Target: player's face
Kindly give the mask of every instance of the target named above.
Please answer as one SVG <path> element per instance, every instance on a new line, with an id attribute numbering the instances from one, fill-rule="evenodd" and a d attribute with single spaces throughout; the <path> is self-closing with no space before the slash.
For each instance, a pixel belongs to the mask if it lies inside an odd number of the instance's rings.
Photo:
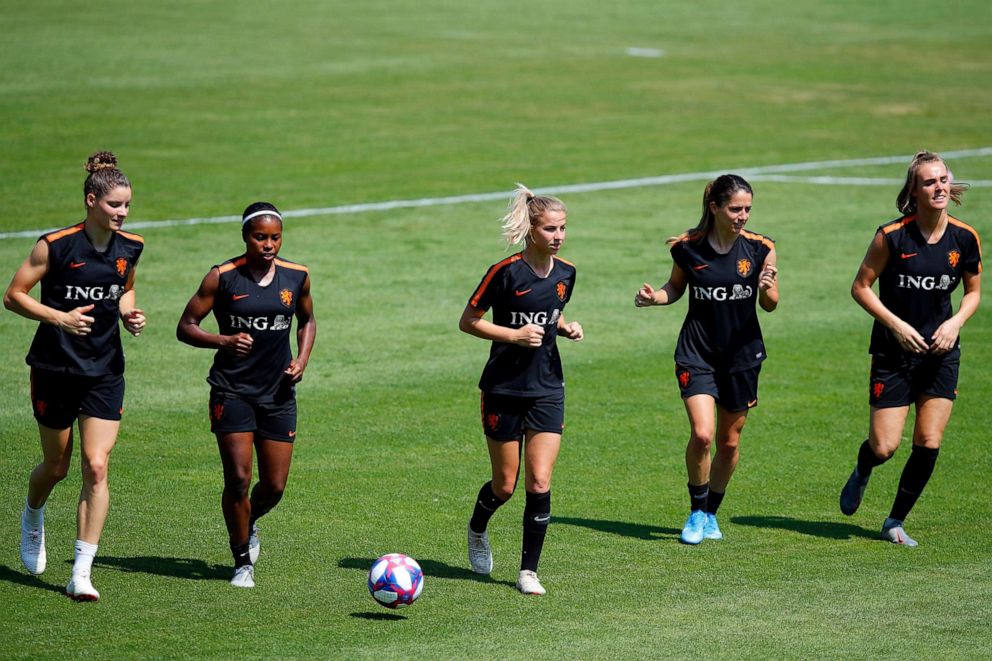
<path id="1" fill-rule="evenodd" d="M 736 234 L 740 232 L 748 220 L 752 205 L 752 194 L 745 191 L 736 191 L 724 204 L 719 206 L 712 202 L 710 204 L 710 209 L 714 216 L 716 225 L 731 231 Z"/>
<path id="2" fill-rule="evenodd" d="M 916 174 L 916 187 L 913 193 L 919 210 L 942 210 L 947 208 L 949 198 L 950 186 L 949 177 L 944 163 L 938 161 L 918 166 Z"/>
<path id="3" fill-rule="evenodd" d="M 530 233 L 531 245 L 542 254 L 556 255 L 564 243 L 566 231 L 566 213 L 562 211 L 546 211 L 532 227 Z"/>
<path id="4" fill-rule="evenodd" d="M 112 189 L 105 195 L 98 198 L 92 193 L 86 195 L 86 203 L 88 210 L 88 218 L 92 219 L 101 228 L 108 231 L 115 231 L 121 228 L 125 221 L 128 214 L 132 197 L 131 188 L 118 186 Z"/>
<path id="5" fill-rule="evenodd" d="M 249 259 L 255 261 L 271 261 L 277 256 L 281 247 L 282 237 L 282 224 L 280 220 L 270 216 L 262 216 L 251 221 L 251 225 L 245 239 L 247 249 L 246 254 Z"/>

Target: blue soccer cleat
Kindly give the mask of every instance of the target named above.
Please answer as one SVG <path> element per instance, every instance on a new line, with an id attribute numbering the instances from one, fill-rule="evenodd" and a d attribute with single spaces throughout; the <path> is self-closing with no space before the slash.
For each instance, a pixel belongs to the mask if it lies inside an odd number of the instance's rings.
<path id="1" fill-rule="evenodd" d="M 702 510 L 694 510 L 690 514 L 682 531 L 680 537 L 680 542 L 693 545 L 699 544 L 704 539 L 704 528 L 706 523 L 707 517 L 706 513 Z"/>
<path id="2" fill-rule="evenodd" d="M 723 536 L 718 524 L 715 514 L 710 513 L 706 513 L 706 519 L 703 531 L 703 539 L 721 540 Z"/>

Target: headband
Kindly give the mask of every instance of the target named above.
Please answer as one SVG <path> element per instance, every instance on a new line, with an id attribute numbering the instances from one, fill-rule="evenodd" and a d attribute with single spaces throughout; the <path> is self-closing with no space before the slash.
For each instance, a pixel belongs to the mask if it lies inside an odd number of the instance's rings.
<path id="1" fill-rule="evenodd" d="M 242 222 L 243 226 L 253 219 L 257 217 L 265 215 L 269 215 L 273 216 L 282 221 L 282 216 L 278 211 L 274 210 L 259 210 L 248 215 L 243 218 Z"/>

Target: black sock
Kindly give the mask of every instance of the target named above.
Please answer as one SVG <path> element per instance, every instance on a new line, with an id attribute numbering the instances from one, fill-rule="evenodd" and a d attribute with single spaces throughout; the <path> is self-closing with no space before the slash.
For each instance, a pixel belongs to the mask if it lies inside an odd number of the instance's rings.
<path id="1" fill-rule="evenodd" d="M 857 461 L 857 471 L 862 478 L 866 478 L 871 475 L 873 468 L 885 462 L 889 458 L 880 458 L 873 452 L 867 439 L 862 444 L 859 449 Z"/>
<path id="2" fill-rule="evenodd" d="M 490 481 L 482 486 L 479 492 L 473 513 L 469 523 L 470 528 L 473 532 L 480 533 L 485 532 L 489 521 L 499 507 L 507 502 L 498 498 L 492 491 L 492 482 Z"/>
<path id="3" fill-rule="evenodd" d="M 551 493 L 549 491 L 544 493 L 526 493 L 526 499 L 523 524 L 523 538 L 521 564 L 521 570 L 528 570 L 536 572 L 551 516 Z"/>
<path id="4" fill-rule="evenodd" d="M 232 544 L 231 549 L 234 560 L 235 568 L 251 564 L 249 553 L 249 545 L 247 541 L 242 544 L 236 545 Z"/>
<path id="5" fill-rule="evenodd" d="M 920 446 L 914 446 L 901 475 L 897 494 L 889 517 L 902 521 L 906 518 L 924 489 L 933 472 L 940 448 L 928 448 Z"/>
<path id="6" fill-rule="evenodd" d="M 720 506 L 725 495 L 725 492 L 723 493 L 711 490 L 709 492 L 705 510 L 707 513 L 715 515 Z"/>
<path id="7" fill-rule="evenodd" d="M 691 511 L 702 510 L 706 510 L 709 493 L 709 485 L 708 482 L 702 485 L 694 485 L 688 482 L 688 488 L 691 504 Z"/>

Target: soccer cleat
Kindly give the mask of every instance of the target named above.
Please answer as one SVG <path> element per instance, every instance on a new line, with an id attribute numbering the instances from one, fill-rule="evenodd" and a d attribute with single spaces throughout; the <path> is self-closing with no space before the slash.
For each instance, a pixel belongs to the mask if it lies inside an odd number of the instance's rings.
<path id="1" fill-rule="evenodd" d="M 707 519 L 706 513 L 702 510 L 693 510 L 688 518 L 680 535 L 680 541 L 685 544 L 695 545 L 700 543 L 704 537 L 704 529 Z"/>
<path id="2" fill-rule="evenodd" d="M 73 573 L 65 591 L 65 595 L 76 601 L 95 601 L 99 600 L 100 595 L 91 583 L 89 570 L 81 570 Z"/>
<path id="3" fill-rule="evenodd" d="M 721 540 L 723 536 L 718 524 L 715 514 L 710 513 L 706 513 L 706 519 L 703 530 L 703 539 Z"/>
<path id="4" fill-rule="evenodd" d="M 260 554 L 260 548 L 259 529 L 258 529 L 257 523 L 252 525 L 249 540 L 249 558 L 252 565 L 256 564 Z"/>
<path id="5" fill-rule="evenodd" d="M 239 567 L 235 568 L 235 572 L 230 582 L 230 585 L 241 588 L 255 588 L 255 583 L 253 577 L 254 572 L 252 565 L 244 565 Z"/>
<path id="6" fill-rule="evenodd" d="M 891 518 L 887 518 L 883 524 L 880 536 L 881 539 L 908 547 L 917 547 L 918 543 L 907 535 L 903 527 L 903 522 L 899 520 Z"/>
<path id="7" fill-rule="evenodd" d="M 22 511 L 21 524 L 20 557 L 25 568 L 32 574 L 39 575 L 46 571 L 47 557 L 45 545 L 45 538 L 44 523 L 42 522 L 40 528 L 31 528 L 26 520 L 26 512 Z"/>
<path id="8" fill-rule="evenodd" d="M 546 591 L 538 579 L 536 572 L 528 570 L 520 570 L 515 586 L 521 593 L 531 595 L 545 595 Z"/>
<path id="9" fill-rule="evenodd" d="M 468 546 L 468 557 L 471 568 L 474 573 L 489 575 L 493 567 L 493 559 L 491 549 L 488 538 L 488 532 L 475 533 L 469 525 L 467 534 Z"/>
<path id="10" fill-rule="evenodd" d="M 861 504 L 868 481 L 869 477 L 862 477 L 855 468 L 841 491 L 839 500 L 842 513 L 846 515 L 853 515 L 857 510 Z"/>

